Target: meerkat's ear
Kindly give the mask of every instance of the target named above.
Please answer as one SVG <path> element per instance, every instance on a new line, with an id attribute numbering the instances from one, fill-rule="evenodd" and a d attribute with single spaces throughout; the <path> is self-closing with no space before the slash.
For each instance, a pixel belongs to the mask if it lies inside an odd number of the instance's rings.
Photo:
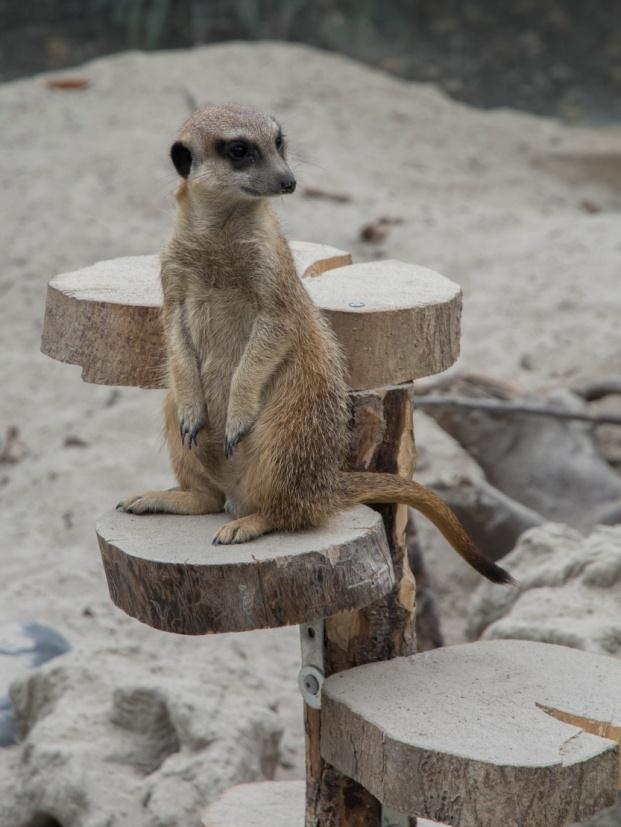
<path id="1" fill-rule="evenodd" d="M 187 178 L 190 172 L 192 161 L 192 153 L 188 146 L 181 141 L 176 141 L 172 146 L 170 152 L 171 159 L 178 173 L 182 177 Z"/>

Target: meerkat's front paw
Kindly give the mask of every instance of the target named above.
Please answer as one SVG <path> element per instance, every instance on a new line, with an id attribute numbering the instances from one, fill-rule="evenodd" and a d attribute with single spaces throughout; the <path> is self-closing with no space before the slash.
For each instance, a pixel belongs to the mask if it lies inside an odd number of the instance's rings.
<path id="1" fill-rule="evenodd" d="M 192 444 L 197 445 L 197 437 L 199 433 L 206 425 L 206 411 L 204 405 L 197 403 L 192 405 L 179 407 L 178 412 L 180 435 L 182 445 L 184 445 L 187 436 L 188 442 L 188 448 L 192 449 Z"/>
<path id="2" fill-rule="evenodd" d="M 224 454 L 227 459 L 233 455 L 235 449 L 239 443 L 250 431 L 253 423 L 251 419 L 233 418 L 228 417 L 226 424 L 224 442 Z"/>
<path id="3" fill-rule="evenodd" d="M 151 491 L 144 494 L 134 494 L 124 499 L 117 504 L 116 509 L 128 513 L 135 514 L 156 513 L 161 510 L 158 505 L 156 498 L 151 495 Z"/>
<path id="4" fill-rule="evenodd" d="M 212 542 L 215 545 L 223 545 L 244 543 L 249 542 L 256 538 L 273 530 L 274 526 L 268 519 L 259 513 L 254 513 L 229 522 L 222 526 L 216 534 Z"/>

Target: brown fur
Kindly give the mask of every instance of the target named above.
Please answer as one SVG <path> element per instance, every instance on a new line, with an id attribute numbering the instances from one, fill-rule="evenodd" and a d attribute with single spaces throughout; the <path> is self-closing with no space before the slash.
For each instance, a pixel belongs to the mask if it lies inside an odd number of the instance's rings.
<path id="1" fill-rule="evenodd" d="M 335 338 L 297 275 L 290 249 L 265 196 L 273 194 L 276 178 L 290 173 L 282 153 L 273 147 L 279 128 L 273 119 L 250 109 L 231 106 L 210 108 L 194 116 L 184 125 L 179 139 L 192 153 L 192 169 L 179 187 L 174 235 L 162 254 L 161 266 L 170 391 L 165 402 L 165 433 L 180 491 L 152 492 L 128 498 L 119 505 L 131 513 L 162 512 L 196 514 L 228 510 L 236 519 L 221 528 L 214 543 L 244 542 L 272 530 L 291 531 L 317 525 L 336 512 L 358 503 L 405 502 L 429 517 L 467 562 L 493 581 L 508 582 L 508 574 L 480 555 L 449 508 L 430 490 L 392 475 L 343 472 L 348 435 L 348 396 L 342 357 Z M 238 138 L 258 147 L 260 160 L 240 171 L 222 154 L 222 142 Z M 240 188 L 249 186 L 257 195 L 248 195 Z"/>

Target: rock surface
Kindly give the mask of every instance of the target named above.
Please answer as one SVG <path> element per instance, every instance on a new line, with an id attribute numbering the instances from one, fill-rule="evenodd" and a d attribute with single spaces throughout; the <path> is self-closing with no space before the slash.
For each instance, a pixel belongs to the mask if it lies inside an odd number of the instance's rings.
<path id="1" fill-rule="evenodd" d="M 35 621 L 16 623 L 0 628 L 0 747 L 5 747 L 15 743 L 15 727 L 8 690 L 12 681 L 27 671 L 67 652 L 70 648 L 69 643 L 53 629 Z"/>
<path id="2" fill-rule="evenodd" d="M 581 421 L 516 413 L 510 417 L 482 410 L 447 408 L 427 409 L 447 432 L 462 445 L 483 469 L 488 482 L 519 503 L 549 520 L 567 523 L 582 531 L 589 530 L 601 522 L 611 523 L 610 514 L 621 511 L 621 478 L 599 453 L 592 424 Z M 520 401 L 521 397 L 468 377 L 460 377 L 451 387 L 454 393 L 482 400 Z M 558 388 L 537 401 L 573 412 L 583 413 L 587 410 L 584 401 L 570 390 Z"/>
<path id="3" fill-rule="evenodd" d="M 210 677 L 190 662 L 165 665 L 157 657 L 145 658 L 138 647 L 79 649 L 12 683 L 11 695 L 21 747 L 13 784 L 0 795 L 0 825 L 32 825 L 37 817 L 53 818 L 64 827 L 173 827 L 194 823 L 207 802 L 235 782 L 271 778 L 278 763 L 281 728 L 276 714 L 267 707 L 262 685 L 243 672 L 234 675 L 219 667 Z"/>
<path id="4" fill-rule="evenodd" d="M 469 639 L 488 638 L 514 638 L 560 644 L 592 652 L 621 657 L 621 527 L 599 526 L 586 538 L 573 529 L 558 523 L 529 530 L 524 534 L 517 546 L 503 561 L 519 582 L 520 589 L 495 589 L 484 582 L 479 586 L 472 602 L 468 622 Z"/>
<path id="5" fill-rule="evenodd" d="M 596 429 L 596 440 L 599 451 L 609 464 L 618 471 L 621 471 L 621 427 L 613 425 L 602 425 Z M 621 393 L 614 393 L 594 401 L 589 406 L 589 411 L 597 415 L 610 415 L 621 416 Z M 621 382 L 621 375 L 619 381 Z"/>
<path id="6" fill-rule="evenodd" d="M 441 494 L 464 522 L 473 538 L 489 558 L 498 559 L 513 547 L 522 531 L 538 519 L 538 515 L 508 497 L 487 483 L 482 469 L 466 451 L 430 417 L 415 407 L 414 424 L 418 451 L 416 479 Z M 427 595 L 431 593 L 439 619 L 439 629 L 430 636 L 427 625 L 421 630 L 425 641 L 442 640 L 446 644 L 464 642 L 464 622 L 472 593 L 481 582 L 481 577 L 459 557 L 434 526 L 419 513 L 410 508 L 410 522 L 414 525 L 424 571 L 422 601 L 423 619 L 427 621 L 426 612 Z M 421 566 L 415 558 L 417 570 Z"/>

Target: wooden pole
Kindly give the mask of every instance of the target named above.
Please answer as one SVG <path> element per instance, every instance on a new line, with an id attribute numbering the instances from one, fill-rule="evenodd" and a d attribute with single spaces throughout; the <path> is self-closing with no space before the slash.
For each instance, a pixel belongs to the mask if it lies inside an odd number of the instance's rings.
<path id="1" fill-rule="evenodd" d="M 409 565 L 405 540 L 407 520 L 407 506 L 386 505 L 377 507 L 383 518 L 395 572 L 396 585 L 389 595 L 363 609 L 343 612 L 325 619 L 324 656 L 326 676 L 362 664 L 413 654 L 415 650 L 415 582 Z M 352 438 L 349 463 L 351 470 L 389 472 L 409 479 L 414 472 L 415 452 L 412 414 L 413 398 L 412 383 L 403 385 L 351 393 L 352 423 Z M 320 712 L 304 705 L 307 771 L 305 827 L 381 827 L 381 808 L 379 802 L 365 789 L 327 764 L 320 756 L 321 722 Z"/>

